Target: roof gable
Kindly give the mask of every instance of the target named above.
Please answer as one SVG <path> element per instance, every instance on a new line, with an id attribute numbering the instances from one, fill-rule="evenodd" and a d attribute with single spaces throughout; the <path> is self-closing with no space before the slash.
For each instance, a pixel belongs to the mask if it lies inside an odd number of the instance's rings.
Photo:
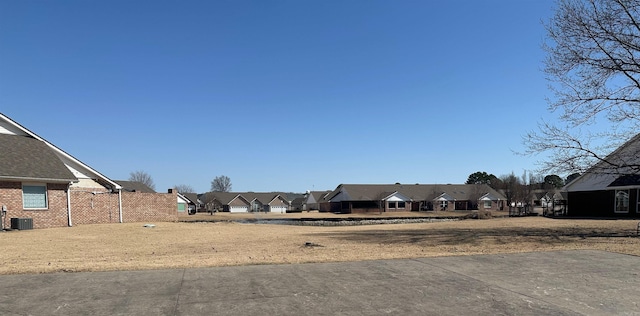
<path id="1" fill-rule="evenodd" d="M 0 156 L 0 178 L 9 180 L 28 181 L 63 182 L 74 182 L 78 180 L 52 150 L 43 142 L 31 137 L 6 134 L 0 134 L 0 146 L 3 150 Z"/>
<path id="2" fill-rule="evenodd" d="M 8 135 L 13 135 L 25 137 L 30 137 L 40 141 L 47 145 L 63 163 L 64 163 L 75 178 L 95 178 L 101 183 L 110 186 L 115 189 L 121 189 L 121 186 L 100 173 L 64 151 L 28 129 L 1 113 L 0 114 L 0 134 Z"/>
<path id="3" fill-rule="evenodd" d="M 388 201 L 411 201 L 412 199 L 398 192 L 394 192 L 383 198 L 383 200 Z"/>
<path id="4" fill-rule="evenodd" d="M 640 133 L 634 136 L 603 159 L 597 162 L 585 172 L 565 186 L 564 190 L 573 192 L 580 191 L 589 191 L 606 190 L 609 185 L 619 177 L 625 175 L 640 174 Z"/>
<path id="5" fill-rule="evenodd" d="M 454 201 L 455 199 L 451 196 L 446 193 L 442 193 L 442 194 L 434 199 L 434 200 L 439 201 Z"/>
<path id="6" fill-rule="evenodd" d="M 636 186 L 640 186 L 640 175 L 634 174 L 630 175 L 624 175 L 617 178 L 612 182 L 607 186 L 609 187 L 619 187 Z"/>

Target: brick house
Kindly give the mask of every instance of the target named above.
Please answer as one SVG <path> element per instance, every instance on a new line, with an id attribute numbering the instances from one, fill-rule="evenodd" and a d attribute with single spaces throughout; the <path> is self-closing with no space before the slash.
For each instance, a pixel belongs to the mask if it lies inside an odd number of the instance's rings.
<path id="1" fill-rule="evenodd" d="M 4 115 L 0 113 L 0 149 L 3 153 L 0 157 L 0 203 L 6 211 L 2 219 L 3 228 L 9 228 L 9 218 L 27 218 L 32 220 L 34 228 L 71 226 L 75 224 L 114 223 L 145 221 L 177 221 L 176 202 L 176 192 L 170 192 L 165 194 L 133 192 L 124 191 L 123 187 L 54 145 Z"/>
<path id="2" fill-rule="evenodd" d="M 398 184 L 341 184 L 330 194 L 325 197 L 320 203 L 320 212 L 349 213 L 416 211 L 432 210 L 445 211 L 468 210 L 502 210 L 506 203 L 506 198 L 486 184 L 449 184 L 445 185 L 433 184 L 428 185 L 418 184 Z"/>

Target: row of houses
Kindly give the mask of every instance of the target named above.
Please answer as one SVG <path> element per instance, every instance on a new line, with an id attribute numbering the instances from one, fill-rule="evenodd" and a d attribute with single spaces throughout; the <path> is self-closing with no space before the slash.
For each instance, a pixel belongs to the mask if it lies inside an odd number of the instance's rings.
<path id="1" fill-rule="evenodd" d="M 112 180 L 8 117 L 0 113 L 0 199 L 2 228 L 8 227 L 7 219 L 27 218 L 33 220 L 33 228 L 68 226 L 75 224 L 113 223 L 150 221 L 176 221 L 180 213 L 194 214 L 199 211 L 252 212 L 284 213 L 292 211 L 317 210 L 324 212 L 349 213 L 414 211 L 440 210 L 445 211 L 468 210 L 504 210 L 509 207 L 503 194 L 486 185 L 430 184 L 342 184 L 332 191 L 313 191 L 303 194 L 239 192 L 180 193 L 170 189 L 167 193 L 157 193 L 140 183 Z M 640 133 L 565 187 L 562 191 L 537 192 L 532 203 L 544 205 L 559 203 L 563 209 L 563 216 L 591 216 L 640 217 Z"/>
<path id="2" fill-rule="evenodd" d="M 378 184 L 341 184 L 331 193 L 327 195 L 319 204 L 320 211 L 327 212 L 354 213 L 381 212 L 416 211 L 436 210 L 441 211 L 472 210 L 478 209 L 483 210 L 502 210 L 506 205 L 506 200 L 504 196 L 485 184 L 448 184 L 444 185 L 432 184 L 403 184 L 397 183 L 392 185 Z"/>
<path id="3" fill-rule="evenodd" d="M 275 193 L 235 192 L 209 192 L 204 194 L 200 195 L 199 200 L 205 211 L 212 212 L 224 212 L 239 213 L 258 212 L 285 213 L 292 210 L 291 203 L 286 194 L 282 193 Z"/>
<path id="4" fill-rule="evenodd" d="M 199 196 L 202 211 L 213 212 L 220 211 L 236 213 L 257 212 L 266 212 L 283 213 L 292 211 L 317 210 L 322 212 L 347 213 L 420 211 L 437 210 L 444 211 L 467 210 L 500 210 L 505 208 L 506 200 L 504 196 L 486 184 L 442 185 L 434 185 L 416 184 L 406 185 L 398 184 L 342 184 L 332 191 L 311 191 L 300 197 L 293 198 L 285 193 L 223 192 L 209 192 Z"/>
<path id="5" fill-rule="evenodd" d="M 286 207 L 287 195 L 283 193 L 207 193 L 208 200 L 215 201 L 204 208 L 210 210 L 237 212 L 266 211 L 286 212 L 308 210 L 318 210 L 322 212 L 351 213 L 411 211 L 504 210 L 525 207 L 542 210 L 545 215 L 557 215 L 577 217 L 640 217 L 640 134 L 634 137 L 594 166 L 561 189 L 541 190 L 534 190 L 526 201 L 511 201 L 510 205 L 502 192 L 483 184 L 476 185 L 460 184 L 341 184 L 333 191 L 308 191 L 304 196 L 289 200 Z M 279 208 L 269 208 L 273 202 L 279 203 Z"/>

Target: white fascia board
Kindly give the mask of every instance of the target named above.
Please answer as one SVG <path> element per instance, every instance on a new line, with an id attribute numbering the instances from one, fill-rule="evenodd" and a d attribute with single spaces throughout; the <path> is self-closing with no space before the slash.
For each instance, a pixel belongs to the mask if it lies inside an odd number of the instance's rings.
<path id="1" fill-rule="evenodd" d="M 272 202 L 279 199 L 281 201 L 286 204 L 289 204 L 289 201 L 283 197 L 279 194 L 277 194 L 268 204 L 270 205 Z"/>
<path id="2" fill-rule="evenodd" d="M 444 193 L 442 194 L 433 200 L 442 201 L 455 201 L 455 199 L 446 193 Z"/>
<path id="3" fill-rule="evenodd" d="M 388 196 L 383 198 L 382 200 L 387 201 L 400 201 L 407 202 L 412 201 L 412 199 L 396 191 Z"/>
<path id="4" fill-rule="evenodd" d="M 43 142 L 52 149 L 59 157 L 67 159 L 71 161 L 85 169 L 99 178 L 100 178 L 111 185 L 117 190 L 122 189 L 122 186 L 111 180 L 97 171 L 90 167 L 64 151 L 25 127 L 14 121 L 10 118 L 1 113 L 0 112 L 0 117 L 16 128 L 20 130 L 26 134 L 38 140 Z"/>
<path id="5" fill-rule="evenodd" d="M 486 194 L 482 196 L 479 200 L 484 201 L 498 201 L 501 199 L 495 196 L 490 193 L 486 193 Z"/>
<path id="6" fill-rule="evenodd" d="M 628 186 L 623 186 L 607 187 L 606 190 L 624 190 L 635 189 L 639 189 L 640 187 L 640 185 L 626 185 Z"/>
<path id="7" fill-rule="evenodd" d="M 178 202 L 180 202 L 181 199 L 184 203 L 193 203 L 192 201 L 185 196 L 179 193 L 177 193 Z"/>
<path id="8" fill-rule="evenodd" d="M 187 199 L 186 199 L 182 196 L 178 194 L 177 197 L 177 202 L 180 203 L 187 203 L 187 204 L 189 203 Z"/>

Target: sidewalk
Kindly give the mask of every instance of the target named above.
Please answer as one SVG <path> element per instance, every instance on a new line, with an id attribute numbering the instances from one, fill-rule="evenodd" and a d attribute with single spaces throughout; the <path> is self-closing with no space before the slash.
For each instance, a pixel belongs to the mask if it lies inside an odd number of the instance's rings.
<path id="1" fill-rule="evenodd" d="M 0 276 L 0 314 L 5 315 L 376 315 L 514 315 L 640 315 L 640 257 L 597 251 L 564 251 L 519 254 L 366 261 L 360 262 L 289 265 L 273 265 L 167 270 Z"/>

